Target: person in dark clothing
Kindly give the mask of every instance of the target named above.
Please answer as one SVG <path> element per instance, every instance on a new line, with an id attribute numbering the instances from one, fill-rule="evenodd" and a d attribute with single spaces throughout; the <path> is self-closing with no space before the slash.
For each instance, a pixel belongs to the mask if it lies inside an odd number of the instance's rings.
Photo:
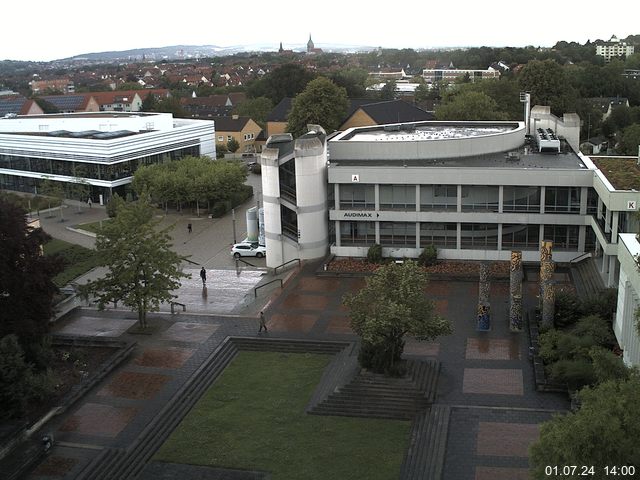
<path id="1" fill-rule="evenodd" d="M 189 235 L 190 234 L 192 233 L 192 224 L 190 223 L 188 223 L 187 227 Z"/>
<path id="2" fill-rule="evenodd" d="M 206 280 L 207 278 L 206 271 L 204 267 L 202 267 L 200 271 L 200 276 L 202 280 L 203 284 L 203 286 L 206 285 Z"/>

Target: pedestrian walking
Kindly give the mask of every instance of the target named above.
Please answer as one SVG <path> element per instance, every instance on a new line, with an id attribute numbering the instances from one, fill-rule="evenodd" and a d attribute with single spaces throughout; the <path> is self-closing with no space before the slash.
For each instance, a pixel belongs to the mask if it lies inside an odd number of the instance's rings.
<path id="1" fill-rule="evenodd" d="M 90 209 L 91 207 L 92 209 L 92 201 L 90 197 L 89 197 L 87 202 Z"/>
<path id="2" fill-rule="evenodd" d="M 202 267 L 200 271 L 200 276 L 202 280 L 203 284 L 203 286 L 206 285 L 207 275 L 206 276 L 206 271 L 204 267 Z"/>
<path id="3" fill-rule="evenodd" d="M 267 328 L 265 319 L 264 312 L 262 311 L 260 312 L 259 323 L 259 334 L 264 329 L 265 332 L 267 332 Z"/>
<path id="4" fill-rule="evenodd" d="M 189 235 L 190 234 L 192 233 L 192 224 L 190 223 L 188 223 L 187 227 Z"/>

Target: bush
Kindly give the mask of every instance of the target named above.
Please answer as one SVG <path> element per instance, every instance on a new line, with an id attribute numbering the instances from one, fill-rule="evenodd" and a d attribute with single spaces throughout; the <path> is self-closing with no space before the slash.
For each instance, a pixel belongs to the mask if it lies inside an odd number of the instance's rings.
<path id="1" fill-rule="evenodd" d="M 617 289 L 611 288 L 602 291 L 597 297 L 583 301 L 582 310 L 584 315 L 597 315 L 610 322 L 612 321 L 617 305 Z"/>
<path id="2" fill-rule="evenodd" d="M 371 263 L 381 263 L 383 259 L 382 252 L 382 246 L 379 244 L 374 244 L 368 249 L 367 256 L 367 261 Z"/>
<path id="3" fill-rule="evenodd" d="M 631 372 L 626 366 L 622 360 L 622 358 L 616 355 L 612 351 L 599 347 L 595 347 L 590 350 L 589 354 L 593 362 L 593 367 L 595 376 L 598 383 L 600 383 L 611 380 L 628 380 Z"/>
<path id="4" fill-rule="evenodd" d="M 580 299 L 574 294 L 564 292 L 560 292 L 556 295 L 555 312 L 554 323 L 556 327 L 563 328 L 574 324 L 583 314 L 582 305 Z"/>
<path id="5" fill-rule="evenodd" d="M 116 216 L 119 206 L 123 204 L 124 200 L 116 192 L 109 200 L 106 205 L 106 211 L 109 217 L 113 218 Z"/>
<path id="6" fill-rule="evenodd" d="M 573 335 L 586 339 L 591 339 L 592 344 L 606 347 L 612 347 L 615 343 L 615 338 L 611 329 L 610 323 L 597 315 L 590 315 L 580 319 L 571 331 Z"/>
<path id="7" fill-rule="evenodd" d="M 215 202 L 211 210 L 211 215 L 215 218 L 219 218 L 225 215 L 225 214 L 228 210 L 228 206 L 227 206 L 226 202 Z"/>
<path id="8" fill-rule="evenodd" d="M 375 343 L 363 342 L 358 355 L 359 364 L 363 367 L 368 369 L 376 373 L 382 373 L 398 377 L 406 374 L 406 368 L 401 361 L 401 357 L 404 347 L 405 342 L 400 340 L 396 343 L 391 343 L 387 342 Z"/>
<path id="9" fill-rule="evenodd" d="M 248 200 L 253 196 L 253 186 L 244 184 L 238 192 L 234 193 L 231 197 L 231 204 L 234 208 L 242 204 Z"/>
<path id="10" fill-rule="evenodd" d="M 558 361 L 549 367 L 549 373 L 551 378 L 557 382 L 566 384 L 570 390 L 576 390 L 582 388 L 583 386 L 593 384 L 596 378 L 592 363 L 590 359 L 580 358 L 575 359 L 566 359 Z"/>
<path id="11" fill-rule="evenodd" d="M 437 264 L 437 247 L 433 245 L 427 245 L 420 254 L 418 258 L 418 264 L 422 266 L 431 266 Z"/>

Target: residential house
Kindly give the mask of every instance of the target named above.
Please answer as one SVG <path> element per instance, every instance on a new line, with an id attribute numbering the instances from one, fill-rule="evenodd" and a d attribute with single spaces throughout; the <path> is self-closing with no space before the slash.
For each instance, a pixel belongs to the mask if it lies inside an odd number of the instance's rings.
<path id="1" fill-rule="evenodd" d="M 89 94 L 76 94 L 72 95 L 50 95 L 38 97 L 41 99 L 55 107 L 59 113 L 92 112 L 96 112 L 100 111 L 100 106 L 94 97 Z"/>
<path id="2" fill-rule="evenodd" d="M 200 97 L 184 98 L 180 100 L 182 108 L 193 118 L 207 118 L 219 116 L 229 116 L 234 108 L 246 100 L 246 94 L 239 92 L 219 95 L 213 95 L 206 97 Z"/>
<path id="3" fill-rule="evenodd" d="M 32 80 L 29 84 L 31 89 L 34 94 L 43 93 L 50 91 L 57 91 L 65 94 L 70 93 L 75 93 L 75 88 L 74 83 L 68 78 L 58 78 L 60 79 L 38 80 Z"/>
<path id="4" fill-rule="evenodd" d="M 620 107 L 628 107 L 630 106 L 628 98 L 623 97 L 594 97 L 588 99 L 589 103 L 595 108 L 599 109 L 602 114 L 602 120 L 607 119 L 611 114 L 615 108 Z"/>
<path id="5" fill-rule="evenodd" d="M 23 115 L 34 115 L 41 114 L 44 112 L 41 108 L 34 100 L 25 98 L 25 97 L 18 95 L 8 95 L 0 97 L 0 117 Z"/>
<path id="6" fill-rule="evenodd" d="M 433 120 L 435 115 L 402 100 L 397 100 L 374 102 L 368 99 L 366 104 L 357 105 L 354 111 L 348 115 L 348 116 L 338 129 L 345 130 L 349 128 L 398 123 L 406 123 Z"/>
<path id="7" fill-rule="evenodd" d="M 235 139 L 239 145 L 238 153 L 256 153 L 256 147 L 255 143 L 257 138 L 262 130 L 258 124 L 250 118 L 234 115 L 230 117 L 208 117 L 207 120 L 213 120 L 215 124 L 216 134 L 216 144 L 221 144 L 226 145 L 231 139 Z"/>
<path id="8" fill-rule="evenodd" d="M 600 44 L 596 45 L 596 55 L 604 57 L 605 62 L 609 62 L 614 57 L 629 56 L 634 54 L 634 46 L 619 40 L 614 34 L 608 42 L 604 42 Z"/>

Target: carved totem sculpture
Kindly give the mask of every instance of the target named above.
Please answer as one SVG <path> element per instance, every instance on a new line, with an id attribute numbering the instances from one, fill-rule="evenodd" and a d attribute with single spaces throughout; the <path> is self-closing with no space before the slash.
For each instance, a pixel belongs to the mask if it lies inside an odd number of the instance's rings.
<path id="1" fill-rule="evenodd" d="M 522 255 L 522 251 L 511 251 L 510 272 L 510 297 L 509 320 L 509 326 L 511 331 L 519 332 L 523 329 L 522 314 L 522 284 L 523 278 Z"/>
<path id="2" fill-rule="evenodd" d="M 476 329 L 479 331 L 487 331 L 491 329 L 490 318 L 490 304 L 489 300 L 490 284 L 489 276 L 490 268 L 489 264 L 483 261 L 480 265 L 479 295 L 477 313 L 477 322 Z"/>

